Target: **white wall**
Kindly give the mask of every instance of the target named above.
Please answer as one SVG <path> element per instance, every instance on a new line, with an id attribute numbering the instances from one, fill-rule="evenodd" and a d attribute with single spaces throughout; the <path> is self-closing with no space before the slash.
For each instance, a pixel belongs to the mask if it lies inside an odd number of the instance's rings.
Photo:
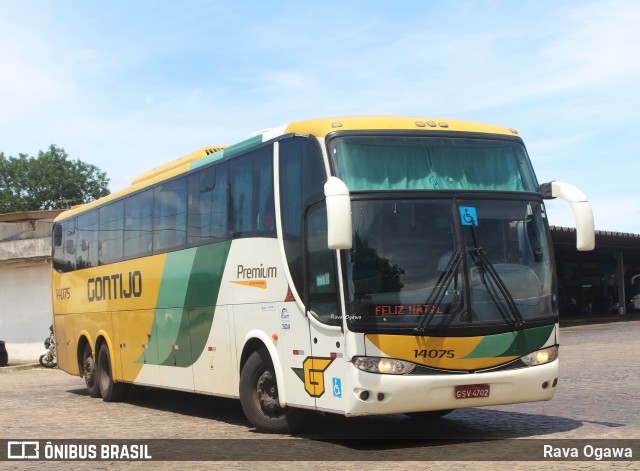
<path id="1" fill-rule="evenodd" d="M 0 264 L 0 339 L 10 343 L 42 342 L 47 337 L 52 320 L 50 269 L 50 262 L 44 260 L 32 261 L 33 262 Z"/>

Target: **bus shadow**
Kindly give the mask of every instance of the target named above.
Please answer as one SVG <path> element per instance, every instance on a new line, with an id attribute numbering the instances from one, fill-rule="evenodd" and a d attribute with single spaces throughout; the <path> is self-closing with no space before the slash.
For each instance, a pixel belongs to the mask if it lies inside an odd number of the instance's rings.
<path id="1" fill-rule="evenodd" d="M 409 441 L 414 440 L 484 440 L 522 438 L 567 432 L 582 427 L 583 421 L 562 417 L 478 408 L 458 409 L 443 418 L 419 420 L 410 418 L 402 414 L 348 418 L 330 415 L 320 416 L 310 416 L 303 430 L 294 435 L 301 438 L 328 440 L 356 440 L 353 446 L 366 446 L 364 439 L 374 439 L 378 443 L 374 446 L 380 447 L 379 440 L 389 440 L 392 448 L 395 440 Z"/>
<path id="2" fill-rule="evenodd" d="M 499 410 L 495 408 L 470 408 L 456 410 L 443 418 L 428 420 L 413 419 L 401 414 L 347 418 L 342 415 L 309 413 L 300 429 L 292 437 L 311 440 L 348 442 L 354 440 L 353 446 L 366 446 L 364 439 L 375 439 L 376 447 L 385 446 L 379 442 L 387 439 L 391 448 L 397 446 L 396 440 L 403 440 L 405 445 L 413 440 L 483 440 L 536 437 L 571 431 L 584 425 L 583 421 L 565 417 Z M 253 428 L 242 412 L 239 400 L 156 388 L 134 387 L 126 402 L 141 407 L 223 422 L 227 424 Z M 79 395 L 87 395 L 86 389 L 74 389 L 67 392 Z M 623 424 L 608 424 L 617 427 Z"/>
<path id="3" fill-rule="evenodd" d="M 123 402 L 133 404 L 138 407 L 179 414 L 196 418 L 209 419 L 223 422 L 228 424 L 251 427 L 251 425 L 244 415 L 238 400 L 174 390 L 140 386 L 133 386 Z M 88 391 L 84 388 L 70 390 L 66 391 L 77 395 L 88 396 Z"/>

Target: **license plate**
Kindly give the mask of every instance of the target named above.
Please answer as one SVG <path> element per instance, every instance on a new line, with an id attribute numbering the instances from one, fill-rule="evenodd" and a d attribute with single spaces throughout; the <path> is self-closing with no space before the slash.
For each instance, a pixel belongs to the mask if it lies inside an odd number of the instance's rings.
<path id="1" fill-rule="evenodd" d="M 467 385 L 455 386 L 455 398 L 458 399 L 481 398 L 485 398 L 490 396 L 490 384 L 476 384 L 474 385 Z"/>

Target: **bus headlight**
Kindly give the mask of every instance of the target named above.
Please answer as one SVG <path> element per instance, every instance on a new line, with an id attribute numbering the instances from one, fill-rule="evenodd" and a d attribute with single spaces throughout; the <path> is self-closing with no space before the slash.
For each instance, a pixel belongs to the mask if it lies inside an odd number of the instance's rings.
<path id="1" fill-rule="evenodd" d="M 352 359 L 352 361 L 355 367 L 361 370 L 374 373 L 389 374 L 393 374 L 398 375 L 410 373 L 415 368 L 415 364 L 405 361 L 396 359 L 388 358 L 364 357 L 359 356 Z"/>
<path id="2" fill-rule="evenodd" d="M 553 346 L 551 347 L 545 348 L 528 354 L 522 357 L 521 360 L 525 365 L 530 366 L 534 366 L 543 364 L 551 362 L 557 359 L 559 354 L 559 346 Z"/>

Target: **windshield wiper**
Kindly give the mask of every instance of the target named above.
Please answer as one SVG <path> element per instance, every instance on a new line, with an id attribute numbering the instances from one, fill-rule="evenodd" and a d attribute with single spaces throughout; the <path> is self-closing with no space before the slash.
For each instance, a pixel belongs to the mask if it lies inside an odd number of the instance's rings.
<path id="1" fill-rule="evenodd" d="M 420 321 L 414 330 L 420 333 L 424 332 L 430 321 L 438 310 L 448 288 L 454 278 L 455 275 L 462 260 L 462 254 L 457 251 L 452 256 L 445 271 L 441 273 L 425 304 L 427 309 Z"/>
<path id="2" fill-rule="evenodd" d="M 477 256 L 476 266 L 478 265 L 482 282 L 487 288 L 487 292 L 494 302 L 496 306 L 501 312 L 500 305 L 493 292 L 486 280 L 484 274 L 486 272 L 495 284 L 506 303 L 509 311 L 514 319 L 514 328 L 524 328 L 525 321 L 518 308 L 514 300 L 495 268 L 489 260 L 484 249 L 478 245 L 475 229 L 475 222 L 472 217 L 471 231 L 474 248 L 470 252 L 475 261 Z"/>

